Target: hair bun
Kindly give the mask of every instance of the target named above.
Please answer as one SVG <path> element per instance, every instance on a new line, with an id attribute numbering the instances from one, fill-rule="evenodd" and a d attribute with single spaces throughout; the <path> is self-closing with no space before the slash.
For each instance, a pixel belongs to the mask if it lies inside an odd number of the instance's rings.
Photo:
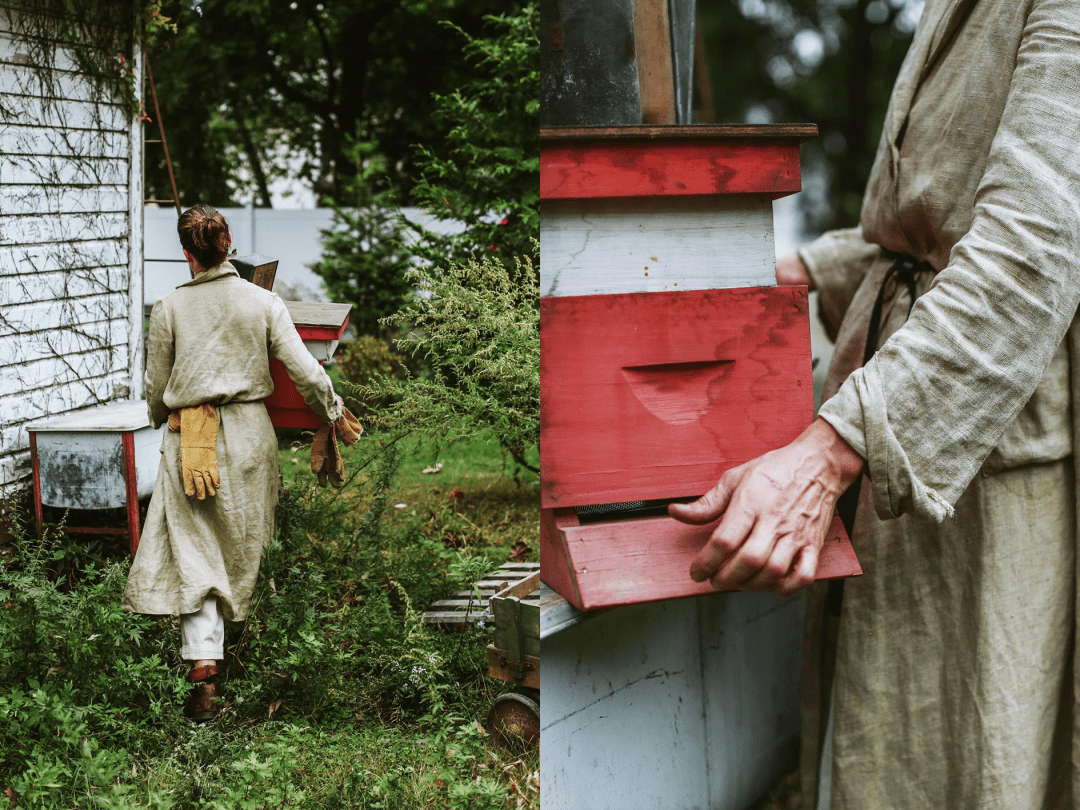
<path id="1" fill-rule="evenodd" d="M 199 204 L 182 213 L 178 221 L 177 230 L 181 244 L 205 270 L 223 263 L 228 255 L 231 242 L 231 238 L 227 221 L 217 210 L 206 204 Z"/>

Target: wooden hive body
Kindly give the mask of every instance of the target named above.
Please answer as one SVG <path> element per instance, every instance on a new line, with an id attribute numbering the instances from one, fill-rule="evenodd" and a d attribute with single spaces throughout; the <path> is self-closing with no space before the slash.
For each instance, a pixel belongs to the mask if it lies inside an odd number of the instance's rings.
<path id="1" fill-rule="evenodd" d="M 330 359 L 348 323 L 351 305 L 334 303 L 285 301 L 286 307 L 305 346 L 321 364 Z M 289 376 L 283 363 L 276 359 L 270 358 L 270 371 L 275 391 L 264 400 L 272 423 L 275 427 L 317 429 L 323 425 L 322 421 L 307 405 Z"/>
<path id="2" fill-rule="evenodd" d="M 589 521 L 584 513 L 615 504 L 662 502 L 699 496 L 712 487 L 725 471 L 791 441 L 811 422 L 813 411 L 808 305 L 805 288 L 776 287 L 770 199 L 799 190 L 798 142 L 807 135 L 798 128 L 668 127 L 554 131 L 542 133 L 541 330 L 541 551 L 543 580 L 578 608 L 590 609 L 710 593 L 712 586 L 691 581 L 688 563 L 714 527 L 688 527 L 664 516 Z M 821 579 L 861 573 L 840 522 L 834 521 L 816 573 Z"/>

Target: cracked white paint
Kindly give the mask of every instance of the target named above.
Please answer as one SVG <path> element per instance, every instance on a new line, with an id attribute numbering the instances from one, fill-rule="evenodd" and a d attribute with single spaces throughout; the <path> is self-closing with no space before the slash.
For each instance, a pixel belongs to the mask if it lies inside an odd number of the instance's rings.
<path id="1" fill-rule="evenodd" d="M 775 285 L 775 263 L 771 201 L 762 195 L 739 195 L 732 197 L 705 197 L 544 201 L 541 205 L 541 296 L 565 296 L 767 286 Z"/>
<path id="2" fill-rule="evenodd" d="M 137 394 L 140 388 L 142 325 L 141 129 L 123 105 L 109 100 L 95 101 L 95 92 L 67 53 L 57 53 L 58 80 L 47 102 L 41 99 L 43 83 L 9 33 L 0 33 L 0 500 L 30 474 L 26 422 Z"/>

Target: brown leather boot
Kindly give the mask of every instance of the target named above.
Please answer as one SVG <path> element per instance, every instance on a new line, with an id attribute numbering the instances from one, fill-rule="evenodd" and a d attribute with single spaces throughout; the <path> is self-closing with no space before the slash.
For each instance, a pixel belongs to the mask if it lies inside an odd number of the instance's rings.
<path id="1" fill-rule="evenodd" d="M 194 668 L 190 671 L 187 677 L 193 686 L 185 707 L 185 715 L 197 722 L 205 722 L 211 720 L 220 710 L 218 684 L 218 669 L 216 665 L 208 665 Z"/>

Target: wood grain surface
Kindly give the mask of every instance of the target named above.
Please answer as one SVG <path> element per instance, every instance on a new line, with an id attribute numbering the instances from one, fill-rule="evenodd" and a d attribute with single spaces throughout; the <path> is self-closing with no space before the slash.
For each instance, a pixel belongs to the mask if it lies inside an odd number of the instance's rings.
<path id="1" fill-rule="evenodd" d="M 542 147 L 569 142 L 652 141 L 705 140 L 718 141 L 754 141 L 789 140 L 799 143 L 819 135 L 817 124 L 769 124 L 759 125 L 737 124 L 695 124 L 693 125 L 664 126 L 646 125 L 640 126 L 542 127 L 539 132 Z"/>
<path id="2" fill-rule="evenodd" d="M 561 296 L 766 286 L 775 285 L 775 256 L 772 203 L 765 194 L 728 196 L 551 200 L 541 203 L 541 296 Z"/>
<path id="3" fill-rule="evenodd" d="M 324 302 L 284 301 L 285 305 L 294 324 L 300 332 L 302 339 L 335 339 L 340 337 L 348 321 L 352 305 Z M 330 330 L 324 334 L 321 330 Z M 306 331 L 299 328 L 308 327 Z"/>
<path id="4" fill-rule="evenodd" d="M 547 508 L 696 496 L 710 489 L 724 471 L 793 440 L 811 420 L 813 403 L 808 308 L 805 287 L 764 288 L 574 297 L 541 297 L 541 505 Z"/>
<path id="5" fill-rule="evenodd" d="M 23 426 L 27 431 L 72 432 L 88 433 L 95 432 L 116 433 L 147 428 L 150 424 L 146 401 L 120 401 L 68 413 L 34 422 Z"/>
<path id="6" fill-rule="evenodd" d="M 541 200 L 562 199 L 672 196 L 757 193 L 776 198 L 798 192 L 801 188 L 799 146 L 795 140 L 767 140 L 756 142 L 737 140 L 689 140 L 629 140 L 612 143 L 594 143 L 586 141 L 553 142 L 541 148 L 540 179 Z"/>
<path id="7" fill-rule="evenodd" d="M 689 576 L 690 561 L 703 546 L 719 521 L 703 526 L 686 525 L 666 516 L 568 527 L 561 531 L 575 587 L 566 598 L 583 610 L 713 593 L 714 589 L 709 582 L 694 583 Z M 820 580 L 859 575 L 862 571 L 840 520 L 836 516 L 828 532 L 819 559 L 815 578 Z"/>

